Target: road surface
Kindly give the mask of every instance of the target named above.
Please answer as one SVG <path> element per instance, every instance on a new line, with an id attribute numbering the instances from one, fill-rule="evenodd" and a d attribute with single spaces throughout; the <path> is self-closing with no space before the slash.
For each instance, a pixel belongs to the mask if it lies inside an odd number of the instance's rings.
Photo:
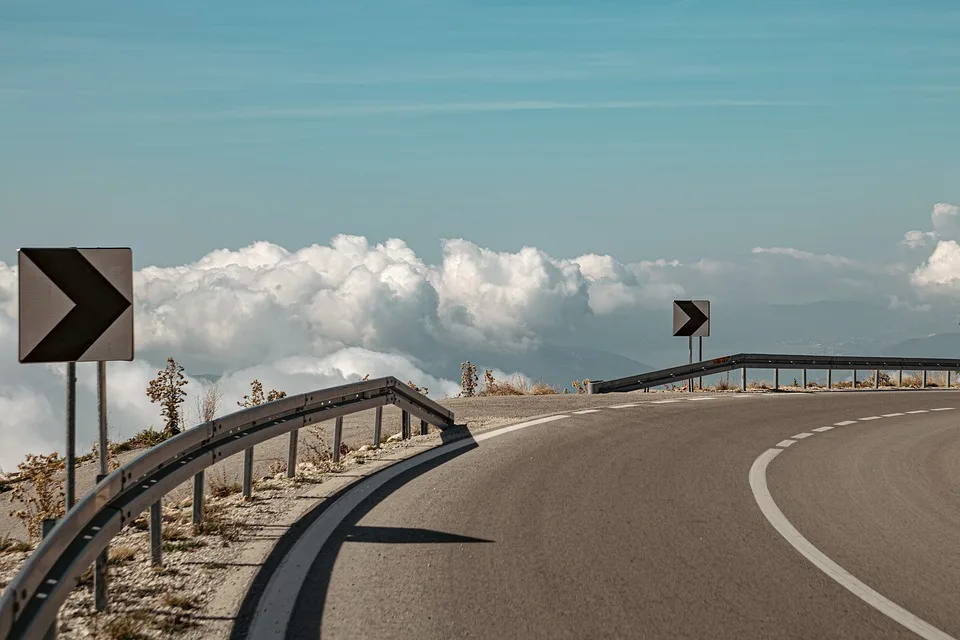
<path id="1" fill-rule="evenodd" d="M 766 395 L 654 403 L 638 395 L 637 406 L 606 407 L 470 443 L 445 457 L 400 475 L 369 496 L 336 527 L 321 550 L 320 520 L 307 528 L 293 560 L 277 571 L 252 628 L 286 638 L 863 638 L 960 638 L 960 394 L 948 391 Z M 303 554 L 312 534 L 314 548 L 307 563 Z M 286 582 L 288 597 L 279 598 L 275 589 Z M 300 585 L 294 577 L 298 563 L 306 580 Z"/>

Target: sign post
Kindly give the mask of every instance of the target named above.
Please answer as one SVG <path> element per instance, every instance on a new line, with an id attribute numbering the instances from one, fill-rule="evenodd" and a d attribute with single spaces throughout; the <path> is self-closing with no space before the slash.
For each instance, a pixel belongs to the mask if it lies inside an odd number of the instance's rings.
<path id="1" fill-rule="evenodd" d="M 97 377 L 99 424 L 99 481 L 107 472 L 106 361 L 130 361 L 134 359 L 132 250 L 128 248 L 21 248 L 18 253 L 19 340 L 19 363 L 67 363 L 65 489 L 65 513 L 76 503 L 75 476 L 76 430 L 76 362 L 97 362 Z M 106 607 L 106 551 L 97 558 L 95 577 L 95 598 L 98 611 Z"/>
<path id="2" fill-rule="evenodd" d="M 702 338 L 710 336 L 710 302 L 706 300 L 675 300 L 673 304 L 673 335 L 689 337 L 689 363 L 693 364 L 693 337 L 700 338 L 700 357 L 702 361 Z M 688 391 L 693 392 L 693 377 L 688 379 Z M 702 376 L 699 382 L 702 389 Z"/>

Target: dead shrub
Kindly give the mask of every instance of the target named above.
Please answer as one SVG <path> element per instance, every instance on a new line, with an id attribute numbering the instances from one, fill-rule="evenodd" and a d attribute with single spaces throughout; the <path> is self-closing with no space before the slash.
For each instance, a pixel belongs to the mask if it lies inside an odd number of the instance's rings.
<path id="1" fill-rule="evenodd" d="M 58 519 L 64 515 L 65 497 L 62 480 L 54 479 L 65 467 L 65 460 L 56 452 L 45 455 L 27 454 L 25 461 L 18 465 L 21 480 L 10 493 L 10 502 L 20 502 L 21 508 L 10 512 L 10 515 L 19 519 L 26 525 L 30 539 L 40 541 L 42 534 L 42 521 L 49 518 Z"/>

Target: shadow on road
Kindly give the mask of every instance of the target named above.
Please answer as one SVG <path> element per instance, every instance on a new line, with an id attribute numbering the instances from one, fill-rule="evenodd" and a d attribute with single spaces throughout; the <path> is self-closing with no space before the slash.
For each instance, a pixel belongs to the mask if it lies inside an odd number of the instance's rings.
<path id="1" fill-rule="evenodd" d="M 494 541 L 473 537 L 419 528 L 372 527 L 356 525 L 346 533 L 345 542 L 377 543 L 394 544 L 417 543 L 489 543 Z"/>
<path id="2" fill-rule="evenodd" d="M 494 541 L 425 529 L 358 526 L 358 522 L 379 503 L 408 482 L 479 446 L 465 426 L 459 425 L 440 432 L 443 444 L 470 439 L 470 443 L 413 468 L 391 480 L 372 493 L 344 519 L 331 536 L 310 568 L 309 576 L 296 602 L 287 634 L 287 640 L 320 637 L 320 629 L 327 592 L 335 561 L 344 542 L 371 542 L 404 544 L 415 543 L 490 543 Z M 256 608 L 270 580 L 283 559 L 312 524 L 333 504 L 354 486 L 347 486 L 325 500 L 303 516 L 280 538 L 252 581 L 241 605 L 231 635 L 231 640 L 247 639 Z"/>

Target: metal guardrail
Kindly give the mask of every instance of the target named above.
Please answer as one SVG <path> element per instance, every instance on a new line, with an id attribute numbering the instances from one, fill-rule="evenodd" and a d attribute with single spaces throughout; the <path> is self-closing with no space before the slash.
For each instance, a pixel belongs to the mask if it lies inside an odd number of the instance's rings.
<path id="1" fill-rule="evenodd" d="M 302 394 L 251 407 L 191 428 L 150 449 L 104 478 L 72 507 L 41 542 L 3 592 L 0 602 L 0 635 L 1 639 L 41 638 L 56 621 L 58 611 L 75 586 L 78 579 L 117 534 L 149 508 L 151 512 L 151 537 L 160 540 L 160 499 L 176 487 L 194 477 L 194 523 L 199 523 L 202 507 L 203 470 L 243 450 L 252 462 L 252 446 L 289 432 L 290 436 L 290 457 L 287 474 L 292 475 L 296 462 L 296 436 L 299 428 L 336 418 L 333 458 L 338 461 L 343 416 L 376 408 L 374 447 L 379 447 L 382 407 L 390 403 L 402 409 L 402 438 L 410 438 L 410 414 L 421 419 L 420 433 L 425 435 L 428 423 L 444 429 L 454 425 L 454 413 L 389 376 Z M 244 466 L 244 486 L 249 488 L 252 465 Z M 154 561 L 160 556 L 156 545 Z"/>
<path id="2" fill-rule="evenodd" d="M 806 369 L 823 370 L 828 371 L 828 389 L 831 385 L 831 373 L 835 370 L 852 370 L 856 381 L 856 370 L 872 370 L 876 372 L 896 370 L 900 371 L 900 387 L 904 370 L 924 372 L 922 386 L 926 388 L 926 371 L 947 371 L 949 376 L 950 372 L 960 370 L 960 360 L 950 359 L 828 356 L 767 354 L 738 354 L 617 379 L 591 381 L 588 386 L 588 393 L 625 392 L 646 389 L 737 369 L 741 369 L 743 373 L 741 384 L 742 389 L 746 388 L 746 370 L 751 369 L 776 369 L 775 389 L 778 385 L 778 369 L 804 369 L 803 385 L 806 389 Z M 879 388 L 879 376 L 875 376 L 875 383 Z"/>

